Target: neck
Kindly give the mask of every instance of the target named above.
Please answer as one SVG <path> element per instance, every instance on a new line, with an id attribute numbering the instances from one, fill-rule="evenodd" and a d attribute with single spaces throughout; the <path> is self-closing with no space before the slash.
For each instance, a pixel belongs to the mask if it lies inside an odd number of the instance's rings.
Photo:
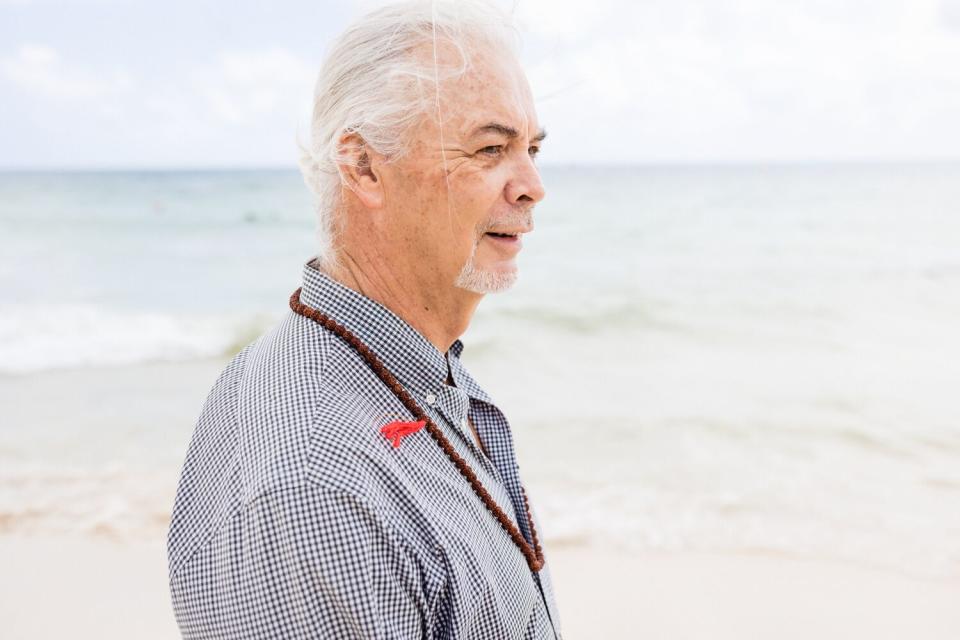
<path id="1" fill-rule="evenodd" d="M 419 332 L 442 353 L 446 353 L 455 340 L 464 333 L 483 295 L 456 287 L 452 284 L 437 283 L 419 276 L 411 271 L 398 270 L 395 264 L 384 263 L 381 252 L 343 249 L 340 254 L 340 267 L 325 273 L 334 280 L 385 306 Z"/>

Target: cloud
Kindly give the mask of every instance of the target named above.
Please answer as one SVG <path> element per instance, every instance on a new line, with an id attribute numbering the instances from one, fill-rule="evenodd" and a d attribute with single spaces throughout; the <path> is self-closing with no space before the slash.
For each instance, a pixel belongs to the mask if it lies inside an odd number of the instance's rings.
<path id="1" fill-rule="evenodd" d="M 960 57 L 960 39 L 942 28 L 943 5 L 932 0 L 771 3 L 758 0 L 733 0 L 722 5 L 709 1 L 624 3 L 602 0 L 576 4 L 529 0 L 519 4 L 528 35 L 528 73 L 537 96 L 550 96 L 538 105 L 541 121 L 552 131 L 551 140 L 571 140 L 567 151 L 545 149 L 545 157 L 558 160 L 627 161 L 631 159 L 841 157 L 942 154 L 955 154 L 960 142 L 960 124 L 947 118 L 947 112 L 960 112 L 960 75 L 954 70 Z"/>
<path id="2" fill-rule="evenodd" d="M 301 106 L 310 99 L 316 71 L 311 65 L 287 50 L 279 49 L 270 49 L 259 51 L 231 51 L 219 53 L 215 62 L 193 72 L 191 82 L 213 116 L 227 123 L 235 125 L 252 123 L 262 116 L 275 113 L 291 113 L 291 107 Z"/>
<path id="3" fill-rule="evenodd" d="M 103 100 L 108 96 L 122 93 L 133 85 L 129 74 L 117 71 L 98 74 L 78 66 L 65 63 L 55 48 L 38 44 L 25 44 L 20 47 L 14 55 L 0 58 L 0 74 L 8 80 L 27 92 L 46 99 L 86 102 Z"/>
<path id="4" fill-rule="evenodd" d="M 288 50 L 275 47 L 253 50 L 226 50 L 215 52 L 188 67 L 178 68 L 174 63 L 151 74 L 121 66 L 106 68 L 67 62 L 55 48 L 40 44 L 22 45 L 15 54 L 0 59 L 0 77 L 12 84 L 19 102 L 24 103 L 21 127 L 31 132 L 32 139 L 17 131 L 31 154 L 47 148 L 50 156 L 69 164 L 91 162 L 107 166 L 132 161 L 150 164 L 209 163 L 229 165 L 234 164 L 294 163 L 296 156 L 295 135 L 298 125 L 309 122 L 315 71 L 312 65 Z"/>
<path id="5" fill-rule="evenodd" d="M 960 0 L 942 0 L 940 6 L 940 18 L 943 25 L 946 29 L 960 31 Z"/>
<path id="6" fill-rule="evenodd" d="M 602 162 L 956 156 L 960 147 L 960 85 L 960 0 L 803 0 L 779 4 L 764 0 L 646 0 L 637 3 L 618 0 L 497 0 L 515 8 L 525 35 L 524 60 L 537 102 L 539 120 L 551 133 L 541 156 L 543 162 Z M 244 15 L 219 35 L 200 29 L 184 35 L 152 14 L 130 13 L 158 31 L 148 37 L 133 30 L 129 43 L 94 46 L 105 15 L 83 10 L 77 28 L 45 42 L 36 37 L 0 51 L 0 98 L 8 113 L 0 164 L 61 160 L 67 142 L 75 146 L 77 162 L 105 162 L 241 164 L 294 163 L 296 127 L 308 124 L 320 49 L 346 24 L 347 14 L 331 17 L 322 39 L 311 29 L 291 30 L 285 15 L 301 15 L 288 8 L 270 27 Z M 162 47 L 174 36 L 184 45 L 168 52 Z M 32 8 L 35 26 L 47 15 Z M 213 25 L 223 16 L 208 16 Z"/>

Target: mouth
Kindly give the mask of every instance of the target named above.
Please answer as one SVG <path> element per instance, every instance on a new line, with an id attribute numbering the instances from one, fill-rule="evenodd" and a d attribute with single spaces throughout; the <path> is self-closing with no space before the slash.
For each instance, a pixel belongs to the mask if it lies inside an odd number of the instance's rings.
<path id="1" fill-rule="evenodd" d="M 497 247 L 501 250 L 506 251 L 511 254 L 518 252 L 522 247 L 521 233 L 509 233 L 487 232 L 483 237 L 490 240 L 493 246 Z"/>

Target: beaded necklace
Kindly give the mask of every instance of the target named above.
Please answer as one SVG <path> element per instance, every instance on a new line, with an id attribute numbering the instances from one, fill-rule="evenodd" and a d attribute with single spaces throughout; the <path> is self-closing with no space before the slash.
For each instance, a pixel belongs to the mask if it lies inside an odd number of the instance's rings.
<path id="1" fill-rule="evenodd" d="M 525 539 L 516 526 L 497 504 L 481 483 L 466 461 L 458 454 L 436 425 L 369 348 L 345 327 L 323 313 L 300 302 L 301 286 L 290 296 L 290 308 L 296 313 L 316 322 L 340 337 L 359 354 L 373 371 L 419 421 L 424 421 L 426 429 L 470 484 L 477 495 L 523 553 L 531 570 L 536 573 L 543 567 L 545 561 L 535 528 L 525 490 L 520 486 L 533 543 L 533 548 Z"/>

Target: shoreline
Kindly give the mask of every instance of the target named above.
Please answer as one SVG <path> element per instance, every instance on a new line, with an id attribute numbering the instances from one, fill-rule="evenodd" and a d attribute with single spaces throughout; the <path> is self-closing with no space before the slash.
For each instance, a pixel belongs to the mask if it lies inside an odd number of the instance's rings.
<path id="1" fill-rule="evenodd" d="M 725 640 L 838 638 L 951 640 L 960 636 L 960 575 L 929 578 L 826 558 L 803 557 L 766 552 L 631 551 L 573 544 L 559 536 L 552 544 L 549 538 L 543 543 L 554 582 L 564 640 L 638 638 Z M 10 461 L 31 461 L 57 469 L 74 462 L 93 471 L 115 460 L 133 474 L 114 487 L 107 475 L 84 484 L 71 475 L 26 486 L 36 494 L 9 492 L 12 512 L 32 505 L 31 500 L 58 501 L 52 513 L 74 526 L 78 511 L 110 519 L 126 514 L 117 526 L 151 526 L 172 504 L 175 476 L 203 401 L 229 357 L 178 362 L 158 362 L 63 369 L 0 378 L 0 405 L 5 407 Z M 49 530 L 47 521 L 23 529 L 5 528 L 0 517 L 0 638 L 134 638 L 146 640 L 179 638 L 167 587 L 165 535 L 153 529 L 138 538 Z M 169 484 L 143 482 L 146 472 L 169 475 Z M 34 478 L 28 468 L 21 480 L 9 475 L 11 482 Z"/>

